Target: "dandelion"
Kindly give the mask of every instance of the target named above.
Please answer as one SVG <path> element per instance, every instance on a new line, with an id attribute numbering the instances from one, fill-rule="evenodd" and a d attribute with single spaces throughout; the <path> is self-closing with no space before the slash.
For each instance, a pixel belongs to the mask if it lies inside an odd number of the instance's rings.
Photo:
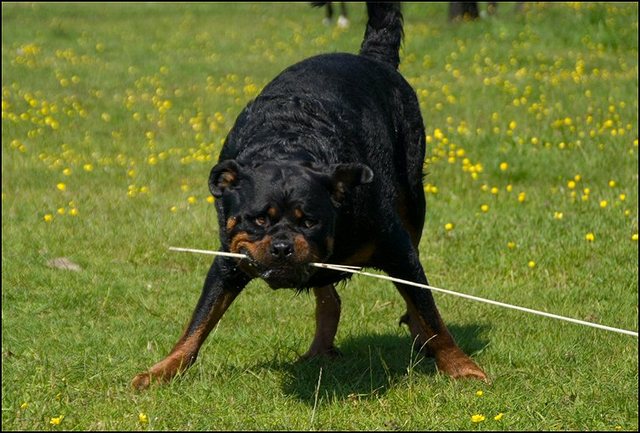
<path id="1" fill-rule="evenodd" d="M 567 186 L 568 188 L 574 190 L 576 186 L 576 182 L 574 180 L 570 180 L 567 182 Z"/>
<path id="2" fill-rule="evenodd" d="M 563 218 L 563 212 L 558 212 L 557 210 L 554 214 L 553 218 L 557 220 L 562 220 Z"/>
<path id="3" fill-rule="evenodd" d="M 522 203 L 526 201 L 526 193 L 524 192 L 520 192 L 518 196 L 518 200 L 521 204 Z"/>
<path id="4" fill-rule="evenodd" d="M 486 204 L 482 204 L 480 208 L 483 213 L 485 213 L 489 211 L 489 206 Z"/>
<path id="5" fill-rule="evenodd" d="M 511 121 L 509 124 L 509 128 L 510 130 L 514 130 L 517 126 L 517 125 L 516 121 Z"/>
<path id="6" fill-rule="evenodd" d="M 532 269 L 535 268 L 536 264 L 535 261 L 532 260 L 528 262 L 528 267 Z"/>
<path id="7" fill-rule="evenodd" d="M 608 183 L 609 187 L 613 188 L 616 187 L 616 183 L 617 184 L 615 180 L 610 180 Z"/>
<path id="8" fill-rule="evenodd" d="M 175 205 L 171 207 L 170 210 L 173 213 L 177 212 L 177 205 L 176 207 Z"/>
<path id="9" fill-rule="evenodd" d="M 450 231 L 453 230 L 454 226 L 452 223 L 446 223 L 444 227 L 446 231 Z"/>
<path id="10" fill-rule="evenodd" d="M 502 162 L 499 166 L 499 167 L 501 171 L 505 171 L 507 170 L 509 166 L 507 162 Z"/>
<path id="11" fill-rule="evenodd" d="M 66 176 L 70 176 L 72 172 L 73 171 L 69 168 L 65 168 L 62 173 Z"/>
<path id="12" fill-rule="evenodd" d="M 607 207 L 608 203 L 608 201 L 606 200 L 601 200 L 599 206 L 600 204 L 600 208 L 604 208 L 603 209 Z"/>
<path id="13" fill-rule="evenodd" d="M 140 423 L 144 424 L 148 423 L 148 416 L 145 414 L 141 412 L 140 412 L 138 416 L 138 419 Z"/>
<path id="14" fill-rule="evenodd" d="M 495 421 L 499 421 L 503 418 L 504 414 L 502 413 L 498 413 L 494 418 Z"/>
<path id="15" fill-rule="evenodd" d="M 83 165 L 83 169 L 88 172 L 89 172 L 93 171 L 94 167 L 91 163 L 88 163 Z"/>
<path id="16" fill-rule="evenodd" d="M 60 415 L 59 417 L 54 417 L 50 419 L 50 424 L 55 426 L 60 425 L 60 424 L 64 418 L 64 415 Z"/>
<path id="17" fill-rule="evenodd" d="M 626 194 L 623 193 L 619 195 L 619 200 L 621 201 L 625 201 L 626 199 Z"/>
<path id="18" fill-rule="evenodd" d="M 471 416 L 471 422 L 475 423 L 479 423 L 485 421 L 486 417 L 484 415 L 480 414 L 475 414 Z"/>
<path id="19" fill-rule="evenodd" d="M 29 404 L 30 403 L 24 402 L 20 405 L 20 409 L 22 410 L 26 410 L 28 408 Z"/>
<path id="20" fill-rule="evenodd" d="M 197 202 L 197 198 L 193 196 L 189 196 L 187 200 L 189 204 L 195 204 Z"/>
<path id="21" fill-rule="evenodd" d="M 595 241 L 595 235 L 591 232 L 590 232 L 585 235 L 585 239 L 589 242 L 591 242 Z"/>
<path id="22" fill-rule="evenodd" d="M 510 249 L 515 249 L 517 245 L 516 244 L 516 243 L 511 241 L 507 243 L 507 248 Z"/>
<path id="23" fill-rule="evenodd" d="M 63 207 L 57 209 L 57 213 L 60 215 L 64 215 L 66 213 L 66 209 Z"/>
<path id="24" fill-rule="evenodd" d="M 214 197 L 212 196 L 208 196 L 206 200 L 208 203 L 213 204 L 215 201 Z"/>
<path id="25" fill-rule="evenodd" d="M 50 223 L 52 222 L 54 218 L 52 214 L 45 214 L 43 218 L 46 223 Z"/>
<path id="26" fill-rule="evenodd" d="M 484 394 L 482 390 L 479 390 L 475 392 L 476 396 L 480 397 L 484 395 L 482 394 Z"/>
<path id="27" fill-rule="evenodd" d="M 77 208 L 73 208 L 69 210 L 69 215 L 74 217 L 77 216 L 79 212 Z"/>
<path id="28" fill-rule="evenodd" d="M 66 189 L 66 184 L 61 182 L 56 185 L 56 188 L 61 191 L 65 191 Z"/>
<path id="29" fill-rule="evenodd" d="M 638 240 L 638 233 L 634 233 L 631 237 L 631 240 L 637 242 Z"/>

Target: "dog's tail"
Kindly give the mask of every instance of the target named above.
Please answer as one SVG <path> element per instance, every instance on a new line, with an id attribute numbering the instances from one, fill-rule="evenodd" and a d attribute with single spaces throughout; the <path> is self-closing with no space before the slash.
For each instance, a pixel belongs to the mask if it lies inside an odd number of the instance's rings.
<path id="1" fill-rule="evenodd" d="M 389 3 L 381 3 L 367 2 L 368 20 L 363 42 L 360 51 L 360 55 L 390 64 L 397 69 L 400 61 L 399 52 L 403 36 L 403 20 L 399 2 Z"/>

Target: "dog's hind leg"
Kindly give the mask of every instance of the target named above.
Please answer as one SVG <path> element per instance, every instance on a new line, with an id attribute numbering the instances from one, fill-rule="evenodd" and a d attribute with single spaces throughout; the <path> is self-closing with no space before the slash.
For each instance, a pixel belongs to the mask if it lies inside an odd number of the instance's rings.
<path id="1" fill-rule="evenodd" d="M 234 300 L 248 282 L 250 278 L 240 271 L 232 260 L 227 258 L 216 257 L 206 278 L 202 293 L 191 320 L 185 331 L 169 354 L 161 361 L 152 366 L 148 371 L 136 375 L 131 383 L 133 387 L 140 390 L 148 388 L 152 382 L 167 382 L 193 364 L 197 357 L 200 347 L 211 331 Z"/>
<path id="2" fill-rule="evenodd" d="M 341 301 L 337 292 L 333 284 L 320 287 L 315 287 L 313 290 L 316 302 L 315 314 L 316 324 L 315 336 L 308 351 L 300 359 L 306 359 L 322 355 L 332 357 L 340 355 L 339 351 L 334 345 L 334 340 L 337 330 L 340 317 L 341 307 Z"/>

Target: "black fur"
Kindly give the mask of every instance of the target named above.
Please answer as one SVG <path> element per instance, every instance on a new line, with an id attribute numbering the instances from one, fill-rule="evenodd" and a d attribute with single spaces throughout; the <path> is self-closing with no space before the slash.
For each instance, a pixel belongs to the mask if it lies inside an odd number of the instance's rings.
<path id="1" fill-rule="evenodd" d="M 324 54 L 307 59 L 284 70 L 239 115 L 225 142 L 217 164 L 210 172 L 209 185 L 216 202 L 222 250 L 247 254 L 248 259 L 216 258 L 206 279 L 202 295 L 187 329 L 168 357 L 134 379 L 134 386 L 144 389 L 152 379 L 166 380 L 189 366 L 195 359 L 202 342 L 230 304 L 251 278 L 262 278 L 273 288 L 312 288 L 317 299 L 315 338 L 306 356 L 337 354 L 333 342 L 339 318 L 340 299 L 333 285 L 349 274 L 312 267 L 310 263 L 319 261 L 379 268 L 392 276 L 422 283 L 428 283 L 417 254 L 424 222 L 425 202 L 422 186 L 422 166 L 425 154 L 424 128 L 416 94 L 397 70 L 403 20 L 398 4 L 369 3 L 369 19 L 360 54 Z M 430 292 L 403 285 L 396 285 L 408 306 L 402 322 L 408 324 L 416 343 L 427 353 L 435 356 L 438 367 L 454 377 L 467 376 L 485 378 L 484 374 L 456 345 L 440 317 Z"/>

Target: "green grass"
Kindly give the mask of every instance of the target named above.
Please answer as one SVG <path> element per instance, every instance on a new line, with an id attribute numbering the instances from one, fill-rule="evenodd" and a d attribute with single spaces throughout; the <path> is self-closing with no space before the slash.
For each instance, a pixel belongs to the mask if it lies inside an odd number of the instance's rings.
<path id="1" fill-rule="evenodd" d="M 138 394 L 128 387 L 133 376 L 162 358 L 177 340 L 197 301 L 210 258 L 166 251 L 169 245 L 215 249 L 218 244 L 213 205 L 208 202 L 207 178 L 225 136 L 242 107 L 284 67 L 316 53 L 359 50 L 365 22 L 363 4 L 351 4 L 351 27 L 344 31 L 321 25 L 322 12 L 301 4 L 2 4 L 2 430 L 271 429 L 326 430 L 638 430 L 638 339 L 437 294 L 439 309 L 462 348 L 486 369 L 493 383 L 454 381 L 437 374 L 432 361 L 411 353 L 409 331 L 396 325 L 405 305 L 391 284 L 358 276 L 339 288 L 344 308 L 336 343 L 345 355 L 335 362 L 295 363 L 313 336 L 313 298 L 270 289 L 258 280 L 245 289 L 204 345 L 196 365 L 173 383 Z M 569 4 L 531 4 L 523 15 L 514 15 L 512 5 L 501 5 L 497 16 L 474 23 L 448 25 L 445 4 L 406 4 L 401 70 L 418 92 L 427 131 L 427 221 L 421 245 L 421 258 L 432 285 L 624 329 L 638 330 L 638 4 Z M 49 267 L 48 260 L 64 256 L 83 267 L 79 273 Z M 487 419 L 473 424 L 471 417 L 480 413 Z"/>

